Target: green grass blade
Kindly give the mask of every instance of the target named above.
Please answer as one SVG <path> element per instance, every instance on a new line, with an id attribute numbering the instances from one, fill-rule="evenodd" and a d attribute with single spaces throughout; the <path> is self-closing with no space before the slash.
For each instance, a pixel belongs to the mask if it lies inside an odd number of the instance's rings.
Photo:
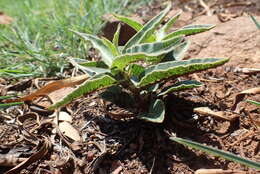
<path id="1" fill-rule="evenodd" d="M 245 101 L 260 107 L 260 102 L 259 102 L 252 100 L 247 100 Z"/>
<path id="2" fill-rule="evenodd" d="M 108 45 L 104 43 L 103 40 L 102 40 L 97 37 L 96 36 L 84 33 L 82 33 L 75 31 L 71 31 L 85 39 L 86 40 L 91 42 L 94 47 L 100 51 L 102 59 L 109 67 L 112 65 L 112 62 L 114 58 L 113 52 L 110 47 L 106 46 Z"/>
<path id="3" fill-rule="evenodd" d="M 154 33 L 154 31 L 159 25 L 163 19 L 169 11 L 170 9 L 170 4 L 166 9 L 153 18 L 143 26 L 143 28 L 139 31 L 128 41 L 124 47 L 123 52 L 123 53 L 129 48 L 136 44 L 138 44 L 147 39 Z"/>
<path id="4" fill-rule="evenodd" d="M 186 35 L 184 36 L 192 35 L 207 31 L 215 27 L 215 25 L 189 25 L 191 26 L 186 26 L 165 36 L 163 39 L 164 40 L 180 35 Z"/>
<path id="5" fill-rule="evenodd" d="M 24 103 L 22 102 L 16 102 L 12 103 L 0 104 L 0 109 L 4 109 L 9 107 L 19 105 Z"/>
<path id="6" fill-rule="evenodd" d="M 158 95 L 159 96 L 165 95 L 170 93 L 182 90 L 189 89 L 202 86 L 203 84 L 197 81 L 189 80 L 185 81 L 182 81 L 178 82 L 173 85 L 167 87 L 163 89 L 162 90 Z"/>
<path id="7" fill-rule="evenodd" d="M 60 107 L 65 105 L 69 103 L 75 99 L 81 97 L 86 94 L 93 92 L 97 90 L 109 87 L 115 84 L 116 84 L 117 81 L 115 79 L 108 75 L 104 74 L 99 74 L 86 81 L 81 85 L 73 91 L 60 101 L 49 107 L 48 109 L 53 110 Z"/>
<path id="8" fill-rule="evenodd" d="M 164 119 L 165 113 L 165 107 L 164 102 L 160 99 L 158 99 L 152 102 L 151 103 L 149 108 L 149 112 L 147 113 L 142 114 L 138 116 L 138 118 L 149 122 L 158 123 L 162 123 Z"/>
<path id="9" fill-rule="evenodd" d="M 179 12 L 168 21 L 156 34 L 157 41 L 158 40 L 162 40 L 166 35 L 169 30 L 174 24 L 180 16 L 181 15 L 181 11 Z"/>
<path id="10" fill-rule="evenodd" d="M 260 163 L 255 162 L 248 159 L 244 158 L 241 157 L 236 155 L 229 152 L 227 152 L 214 148 L 198 143 L 193 141 L 181 138 L 174 137 L 170 137 L 171 140 L 187 146 L 193 148 L 197 150 L 200 150 L 207 153 L 212 154 L 212 155 L 221 157 L 225 159 L 239 163 L 259 170 L 260 168 Z"/>
<path id="11" fill-rule="evenodd" d="M 138 81 L 137 87 L 142 87 L 159 82 L 160 81 L 170 78 L 176 78 L 183 75 L 212 68 L 222 65 L 228 61 L 230 59 L 224 58 L 205 58 L 201 59 L 194 59 L 178 61 L 172 61 L 161 63 L 154 65 L 148 66 L 143 74 L 143 76 L 140 81 L 139 83 Z"/>
<path id="12" fill-rule="evenodd" d="M 250 15 L 251 18 L 259 30 L 260 30 L 260 24 L 256 19 L 254 16 Z"/>
<path id="13" fill-rule="evenodd" d="M 123 16 L 115 14 L 113 14 L 117 19 L 127 24 L 137 31 L 140 31 L 143 27 L 143 25 L 139 23 L 138 22 L 133 20 L 130 18 Z"/>

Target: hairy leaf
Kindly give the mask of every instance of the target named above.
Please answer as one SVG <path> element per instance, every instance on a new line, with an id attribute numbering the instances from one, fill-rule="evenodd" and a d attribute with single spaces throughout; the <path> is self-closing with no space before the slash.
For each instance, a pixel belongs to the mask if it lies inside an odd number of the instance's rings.
<path id="1" fill-rule="evenodd" d="M 86 61 L 78 63 L 79 65 L 87 67 L 91 67 L 104 68 L 108 68 L 108 66 L 102 61 Z"/>
<path id="2" fill-rule="evenodd" d="M 110 76 L 106 74 L 101 74 L 94 76 L 90 79 L 86 81 L 71 93 L 69 94 L 64 98 L 60 101 L 53 105 L 48 108 L 51 110 L 53 110 L 60 107 L 65 105 L 71 102 L 71 101 L 84 95 L 95 91 L 101 89 L 106 88 L 115 84 L 116 84 L 117 81 L 113 78 Z"/>
<path id="3" fill-rule="evenodd" d="M 155 123 L 162 123 L 164 119 L 165 113 L 165 107 L 164 102 L 160 99 L 156 99 L 155 101 L 151 102 L 148 113 L 140 114 L 142 115 L 138 116 L 139 119 L 143 119 L 143 120 Z"/>
<path id="4" fill-rule="evenodd" d="M 81 70 L 87 74 L 91 77 L 97 74 L 105 73 L 109 73 L 111 71 L 107 68 L 109 67 L 102 61 L 87 61 L 82 59 L 74 58 L 69 58 L 69 61 L 72 65 Z"/>
<path id="5" fill-rule="evenodd" d="M 137 31 L 140 31 L 142 29 L 143 25 L 139 23 L 138 22 L 133 20 L 130 18 L 123 16 L 115 14 L 113 14 L 117 19 L 127 24 Z"/>
<path id="6" fill-rule="evenodd" d="M 162 56 L 175 49 L 177 46 L 176 44 L 180 43 L 182 41 L 183 37 L 181 36 L 174 38 L 160 42 L 150 43 L 142 44 L 131 47 L 133 48 L 127 49 L 127 53 L 120 56 L 116 57 L 112 64 L 112 67 L 117 67 L 122 70 L 128 65 L 133 62 L 134 62 L 145 59 L 145 58 L 149 59 L 158 59 L 161 57 L 155 58 L 158 56 Z"/>
<path id="7" fill-rule="evenodd" d="M 145 70 L 145 68 L 143 66 L 135 64 L 131 64 L 127 67 L 127 71 L 129 78 L 130 76 L 130 79 L 133 84 L 137 83 L 140 79 L 138 78 L 140 78 L 140 74 L 142 74 Z"/>
<path id="8" fill-rule="evenodd" d="M 109 48 L 113 55 L 113 57 L 115 57 L 119 55 L 119 52 L 116 46 L 109 40 L 105 38 L 102 38 L 103 43 Z"/>
<path id="9" fill-rule="evenodd" d="M 196 87 L 199 87 L 203 85 L 203 84 L 197 81 L 192 81 L 194 80 L 190 81 L 189 80 L 185 81 L 182 81 L 178 82 L 173 85 L 167 87 L 163 89 L 162 90 L 158 96 L 160 96 L 170 93 L 177 91 L 188 89 Z"/>
<path id="10" fill-rule="evenodd" d="M 173 54 L 172 55 L 175 61 L 176 60 L 182 60 L 185 54 L 189 47 L 190 43 L 189 41 L 186 41 L 182 43 L 176 47 L 177 48 L 173 50 Z"/>
<path id="11" fill-rule="evenodd" d="M 204 145 L 193 141 L 181 138 L 173 137 L 172 137 L 169 139 L 176 142 L 187 146 L 193 148 L 197 150 L 200 150 L 207 153 L 212 154 L 212 155 L 221 157 L 225 159 L 239 163 L 259 170 L 260 168 L 260 163 L 255 162 L 245 158 L 243 158 L 232 153 L 221 150 Z"/>
<path id="12" fill-rule="evenodd" d="M 181 15 L 181 11 L 179 12 L 168 21 L 156 34 L 156 39 L 158 40 L 162 40 L 167 34 L 167 33 L 169 30 L 174 24 L 180 16 Z"/>
<path id="13" fill-rule="evenodd" d="M 120 23 L 119 23 L 116 31 L 113 38 L 113 41 L 112 41 L 114 45 L 117 49 L 117 50 L 119 53 L 118 46 L 120 33 L 121 27 Z"/>
<path id="14" fill-rule="evenodd" d="M 90 41 L 93 45 L 94 47 L 100 51 L 102 59 L 108 66 L 111 66 L 112 64 L 112 62 L 114 58 L 113 51 L 104 43 L 102 39 L 100 39 L 97 37 L 96 36 L 84 33 L 82 33 L 75 31 L 71 31 L 85 39 L 86 40 Z"/>
<path id="15" fill-rule="evenodd" d="M 224 58 L 205 58 L 203 59 L 194 59 L 179 61 L 172 61 L 161 63 L 147 67 L 140 81 L 137 85 L 137 87 L 142 87 L 170 78 L 175 78 L 180 76 L 198 71 L 205 70 L 207 69 L 216 67 L 221 65 L 227 62 L 230 59 Z"/>
<path id="16" fill-rule="evenodd" d="M 124 47 L 123 52 L 123 54 L 126 50 L 126 49 L 131 47 L 136 44 L 138 44 L 147 39 L 152 35 L 154 31 L 159 25 L 170 9 L 170 6 L 166 6 L 168 7 L 156 16 L 153 18 L 143 26 L 143 28 L 139 31 L 128 41 Z"/>
<path id="17" fill-rule="evenodd" d="M 186 26 L 165 36 L 163 39 L 164 40 L 180 35 L 184 35 L 186 36 L 196 34 L 207 31 L 215 27 L 215 25 L 189 25 L 191 26 Z"/>
<path id="18" fill-rule="evenodd" d="M 173 46 L 175 46 L 181 42 L 184 38 L 183 36 L 178 36 L 167 40 L 150 43 L 147 43 L 139 44 L 127 49 L 126 52 L 127 53 L 144 53 L 148 55 L 154 56 L 158 56 L 164 54 L 165 54 L 171 51 L 176 47 Z"/>
<path id="19" fill-rule="evenodd" d="M 133 62 L 139 61 L 144 59 L 148 56 L 144 53 L 137 53 L 133 54 L 129 53 L 131 54 L 124 54 L 120 56 L 116 57 L 117 58 L 113 61 L 112 68 L 115 67 L 116 67 L 121 70 L 122 70 L 129 64 Z"/>

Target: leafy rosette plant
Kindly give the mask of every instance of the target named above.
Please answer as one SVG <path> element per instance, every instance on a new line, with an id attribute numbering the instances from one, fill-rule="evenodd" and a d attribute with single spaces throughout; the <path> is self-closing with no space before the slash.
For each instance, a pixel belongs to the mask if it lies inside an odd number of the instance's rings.
<path id="1" fill-rule="evenodd" d="M 119 35 L 120 31 L 120 24 L 115 33 L 112 41 L 89 34 L 82 33 L 74 31 L 73 32 L 91 43 L 101 54 L 101 60 L 96 62 L 89 62 L 79 63 L 80 67 L 84 66 L 84 69 L 91 77 L 67 96 L 57 103 L 48 108 L 53 109 L 58 108 L 69 103 L 73 100 L 89 93 L 106 88 L 111 89 L 112 86 L 115 86 L 122 91 L 127 91 L 129 98 L 124 98 L 135 103 L 134 107 L 143 107 L 143 104 L 150 106 L 138 112 L 135 117 L 148 121 L 158 123 L 163 123 L 165 112 L 164 96 L 170 93 L 182 90 L 201 86 L 202 84 L 196 81 L 178 81 L 177 78 L 182 76 L 222 65 L 229 60 L 226 58 L 209 58 L 182 60 L 183 55 L 189 44 L 185 36 L 207 31 L 213 28 L 213 25 L 195 25 L 187 26 L 169 33 L 170 29 L 180 15 L 180 12 L 161 27 L 159 27 L 165 17 L 170 10 L 170 6 L 166 6 L 168 7 L 144 25 L 138 23 L 126 17 L 115 15 L 118 19 L 134 28 L 138 32 L 123 46 L 118 46 Z M 165 85 L 168 80 L 175 80 L 176 83 L 169 85 Z"/>

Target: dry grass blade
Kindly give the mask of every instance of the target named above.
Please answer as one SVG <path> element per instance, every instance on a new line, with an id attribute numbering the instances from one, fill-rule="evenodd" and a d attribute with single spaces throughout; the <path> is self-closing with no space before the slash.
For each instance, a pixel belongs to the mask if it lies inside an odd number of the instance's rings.
<path id="1" fill-rule="evenodd" d="M 6 102 L 15 102 L 28 101 L 32 101 L 32 100 L 42 96 L 45 96 L 51 93 L 52 92 L 62 88 L 69 87 L 81 84 L 82 83 L 86 80 L 88 79 L 88 75 L 80 75 L 82 76 L 73 77 L 61 80 L 56 81 L 49 84 L 48 84 L 40 89 L 31 94 L 28 95 L 24 97 L 17 99 L 12 99 L 4 101 Z"/>
<path id="2" fill-rule="evenodd" d="M 242 101 L 243 101 L 245 96 L 251 94 L 260 94 L 260 87 L 254 87 L 256 88 L 251 88 L 243 91 L 237 94 L 233 103 L 234 103 L 232 107 L 232 110 L 236 112 L 238 112 L 238 104 Z"/>

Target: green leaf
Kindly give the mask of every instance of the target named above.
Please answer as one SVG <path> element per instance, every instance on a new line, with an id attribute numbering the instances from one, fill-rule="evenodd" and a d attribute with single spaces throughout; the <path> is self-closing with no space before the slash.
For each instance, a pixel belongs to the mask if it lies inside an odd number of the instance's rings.
<path id="1" fill-rule="evenodd" d="M 163 39 L 164 40 L 180 35 L 186 35 L 184 36 L 192 35 L 207 31 L 215 27 L 215 25 L 189 25 L 191 26 L 186 26 L 165 36 Z"/>
<path id="2" fill-rule="evenodd" d="M 102 60 L 110 67 L 112 64 L 112 62 L 114 58 L 113 52 L 110 47 L 107 46 L 103 41 L 104 40 L 102 40 L 97 37 L 96 36 L 84 33 L 82 33 L 75 31 L 71 30 L 71 31 L 80 36 L 86 40 L 90 41 L 94 47 L 100 51 Z"/>
<path id="3" fill-rule="evenodd" d="M 182 60 L 185 54 L 189 47 L 190 43 L 189 41 L 186 41 L 184 42 L 179 45 L 173 50 L 173 54 L 172 55 L 174 59 L 175 60 L 180 61 L 178 60 Z"/>
<path id="4" fill-rule="evenodd" d="M 250 15 L 251 18 L 259 30 L 260 30 L 260 24 L 256 19 L 254 16 Z"/>
<path id="5" fill-rule="evenodd" d="M 143 76 L 140 81 L 139 83 L 138 81 L 137 87 L 142 87 L 159 82 L 160 81 L 170 78 L 176 78 L 183 75 L 212 68 L 219 66 L 227 62 L 230 59 L 224 58 L 205 58 L 201 59 L 194 59 L 178 61 L 172 61 L 161 63 L 147 67 L 145 71 L 142 75 Z"/>
<path id="6" fill-rule="evenodd" d="M 180 11 L 168 21 L 156 34 L 157 41 L 158 40 L 162 40 L 166 35 L 169 30 L 174 24 L 177 20 L 181 14 L 181 11 Z"/>
<path id="7" fill-rule="evenodd" d="M 165 107 L 164 102 L 160 99 L 156 99 L 155 101 L 151 102 L 149 109 L 149 112 L 147 113 L 142 114 L 139 116 L 138 117 L 139 119 L 143 119 L 143 120 L 155 123 L 162 123 L 164 119 L 165 113 Z"/>
<path id="8" fill-rule="evenodd" d="M 145 71 L 145 68 L 143 66 L 135 64 L 131 64 L 127 67 L 127 71 L 129 78 L 130 76 L 130 79 L 133 84 L 137 83 L 140 79 L 139 79 L 141 74 Z"/>
<path id="9" fill-rule="evenodd" d="M 48 108 L 48 109 L 53 110 L 60 107 L 65 105 L 71 102 L 71 101 L 84 95 L 95 91 L 101 89 L 109 87 L 117 83 L 117 81 L 113 78 L 110 76 L 106 74 L 99 74 L 95 76 L 94 76 L 90 79 L 86 81 L 81 85 L 73 91 L 60 101 L 53 105 Z"/>
<path id="10" fill-rule="evenodd" d="M 167 40 L 150 43 L 147 43 L 139 44 L 127 49 L 126 52 L 127 53 L 144 53 L 147 55 L 153 56 L 157 56 L 165 54 L 173 50 L 177 44 L 179 44 L 182 40 L 183 42 L 184 36 L 178 36 Z"/>
<path id="11" fill-rule="evenodd" d="M 116 46 L 109 40 L 103 37 L 102 40 L 104 44 L 108 47 L 109 47 L 109 48 L 111 51 L 113 55 L 113 57 L 115 57 L 119 55 L 119 52 Z"/>
<path id="12" fill-rule="evenodd" d="M 119 52 L 118 47 L 120 33 L 121 27 L 120 22 L 117 27 L 117 29 L 114 35 L 113 39 L 112 43 L 113 41 L 113 43 L 116 47 L 118 52 Z"/>
<path id="13" fill-rule="evenodd" d="M 147 43 L 134 46 L 128 49 L 127 48 L 127 53 L 120 56 L 116 57 L 112 64 L 112 67 L 117 67 L 122 70 L 128 65 L 133 62 L 139 61 L 145 59 L 145 58 L 149 59 L 158 59 L 155 57 L 164 55 L 171 51 L 175 49 L 176 45 L 181 42 L 183 38 L 182 36 L 178 36 L 178 37 L 171 38 L 171 39 L 159 42 L 151 43 Z"/>
<path id="14" fill-rule="evenodd" d="M 104 68 L 108 68 L 108 66 L 102 61 L 86 61 L 78 63 L 79 65 L 87 67 L 91 67 Z"/>
<path id="15" fill-rule="evenodd" d="M 137 53 L 133 54 L 129 53 L 131 54 L 124 54 L 120 56 L 116 57 L 117 58 L 113 61 L 112 68 L 115 67 L 116 67 L 121 70 L 122 70 L 129 64 L 133 62 L 139 61 L 144 59 L 148 56 L 146 54 L 142 53 Z"/>
<path id="16" fill-rule="evenodd" d="M 15 103 L 10 103 L 0 104 L 0 109 L 4 109 L 9 107 L 19 105 L 24 103 L 22 102 L 13 102 Z"/>
<path id="17" fill-rule="evenodd" d="M 69 59 L 71 64 L 77 68 L 83 71 L 89 75 L 92 76 L 96 74 L 107 73 L 111 72 L 110 71 L 105 63 L 101 61 L 95 62 L 97 61 L 82 61 L 82 59 L 72 58 L 70 59 Z"/>
<path id="18" fill-rule="evenodd" d="M 174 141 L 178 143 L 182 144 L 195 149 L 198 150 L 200 150 L 209 154 L 213 154 L 212 155 L 221 157 L 225 159 L 239 163 L 247 166 L 250 167 L 254 168 L 258 170 L 260 169 L 260 163 L 255 162 L 248 159 L 244 158 L 241 157 L 236 155 L 229 152 L 225 152 L 225 151 L 210 147 L 193 141 L 181 138 L 174 137 L 170 137 L 170 140 Z"/>
<path id="19" fill-rule="evenodd" d="M 137 31 L 140 31 L 143 27 L 143 25 L 139 23 L 138 22 L 133 20 L 130 18 L 123 16 L 115 14 L 112 15 L 117 18 L 119 20 L 127 24 Z"/>
<path id="20" fill-rule="evenodd" d="M 255 105 L 260 107 L 260 102 L 259 102 L 252 100 L 246 100 L 246 102 L 248 102 L 252 104 L 256 104 Z"/>
<path id="21" fill-rule="evenodd" d="M 192 81 L 186 80 L 188 81 L 182 81 L 178 82 L 171 86 L 169 86 L 163 89 L 162 90 L 158 96 L 160 96 L 170 93 L 177 91 L 188 89 L 196 87 L 199 87 L 203 85 L 203 84 L 197 81 Z"/>
<path id="22" fill-rule="evenodd" d="M 170 9 L 170 4 L 166 9 L 153 18 L 143 26 L 143 28 L 139 31 L 128 41 L 124 47 L 123 52 L 123 54 L 126 50 L 128 48 L 132 47 L 134 45 L 138 44 L 147 39 L 154 33 L 154 31 L 159 25 Z"/>

